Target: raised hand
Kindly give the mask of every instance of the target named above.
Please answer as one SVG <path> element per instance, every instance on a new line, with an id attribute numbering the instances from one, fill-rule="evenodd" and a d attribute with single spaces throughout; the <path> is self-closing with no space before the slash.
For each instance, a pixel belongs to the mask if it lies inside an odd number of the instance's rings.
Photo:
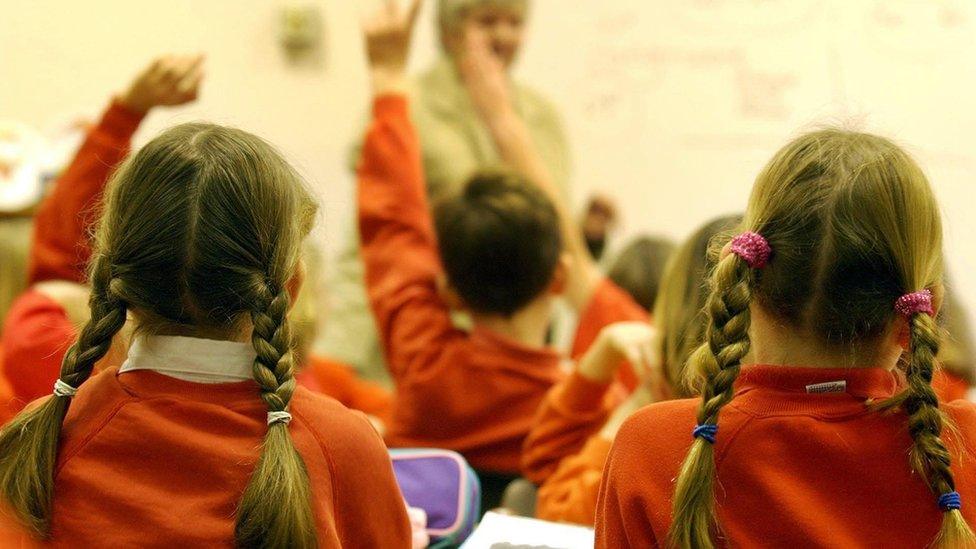
<path id="1" fill-rule="evenodd" d="M 173 106 L 182 105 L 193 101 L 197 98 L 203 75 L 203 54 L 196 55 L 168 55 L 157 58 L 134 79 L 127 90 L 118 98 L 126 107 L 136 112 L 144 113 L 157 106 Z"/>
<path id="2" fill-rule="evenodd" d="M 510 86 L 505 68 L 501 60 L 497 58 L 491 50 L 486 32 L 473 23 L 465 29 L 464 42 L 458 61 L 458 70 L 474 105 L 486 123 L 490 124 L 497 118 L 509 115 L 512 106 Z"/>
<path id="3" fill-rule="evenodd" d="M 384 0 L 386 5 L 364 22 L 363 29 L 366 45 L 366 51 L 375 94 L 394 91 L 402 91 L 407 61 L 409 56 L 412 33 L 422 0 L 410 0 L 406 10 L 401 9 L 397 0 Z"/>
<path id="4" fill-rule="evenodd" d="M 649 379 L 661 367 L 659 353 L 655 350 L 658 339 L 658 331 L 648 324 L 641 322 L 620 322 L 608 326 L 603 329 L 589 350 L 580 361 L 578 369 L 583 376 L 598 382 L 606 382 L 612 379 L 622 361 L 627 361 L 634 367 L 641 379 Z"/>

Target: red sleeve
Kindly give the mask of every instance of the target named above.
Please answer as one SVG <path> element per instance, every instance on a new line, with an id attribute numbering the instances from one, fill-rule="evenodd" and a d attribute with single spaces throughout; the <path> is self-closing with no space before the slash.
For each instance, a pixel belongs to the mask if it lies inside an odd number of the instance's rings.
<path id="1" fill-rule="evenodd" d="M 12 391 L 15 401 L 19 401 L 18 408 L 35 399 L 51 393 L 53 385 L 59 374 L 64 355 L 76 336 L 76 328 L 70 321 L 64 307 L 40 292 L 29 289 L 16 299 L 8 312 L 0 340 L 0 351 L 2 355 L 3 372 Z"/>
<path id="2" fill-rule="evenodd" d="M 537 484 L 544 482 L 556 469 L 562 460 L 580 451 L 588 439 L 604 425 L 613 409 L 624 399 L 624 392 L 620 386 L 595 383 L 575 372 L 549 390 L 537 413 L 531 430 L 524 443 L 522 457 L 522 471 L 525 477 Z"/>
<path id="3" fill-rule="evenodd" d="M 604 327 L 617 322 L 634 321 L 649 322 L 649 314 L 624 290 L 608 279 L 604 279 L 599 285 L 585 308 L 580 315 L 577 329 L 571 349 L 570 357 L 577 361 L 588 350 Z M 633 390 L 638 385 L 638 379 L 632 367 L 626 364 L 618 370 L 618 378 L 628 390 Z"/>
<path id="4" fill-rule="evenodd" d="M 144 116 L 130 111 L 116 102 L 112 102 L 97 125 L 91 130 L 69 166 L 56 182 L 53 189 L 41 204 L 35 217 L 33 241 L 28 269 L 29 285 L 44 280 L 56 279 L 84 283 L 85 269 L 90 253 L 86 231 L 93 220 L 91 213 L 111 172 L 127 154 L 131 137 Z"/>
<path id="5" fill-rule="evenodd" d="M 365 140 L 358 172 L 358 215 L 367 294 L 375 317 L 391 374 L 399 385 L 420 375 L 421 371 L 446 365 L 441 358 L 452 343 L 463 338 L 464 334 L 453 327 L 446 304 L 440 299 L 437 289 L 437 279 L 441 271 L 438 249 L 426 198 L 418 137 L 409 119 L 407 99 L 398 95 L 376 98 L 373 108 L 373 120 Z"/>
<path id="6" fill-rule="evenodd" d="M 604 468 L 612 442 L 596 434 L 590 439 L 579 453 L 563 460 L 557 469 L 539 489 L 536 510 L 536 517 L 545 520 L 559 522 L 570 522 L 590 526 L 594 525 L 597 498 Z"/>

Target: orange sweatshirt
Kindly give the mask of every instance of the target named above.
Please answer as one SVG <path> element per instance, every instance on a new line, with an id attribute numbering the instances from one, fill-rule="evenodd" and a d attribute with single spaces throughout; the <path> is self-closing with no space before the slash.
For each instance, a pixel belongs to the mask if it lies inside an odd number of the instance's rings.
<path id="1" fill-rule="evenodd" d="M 558 383 L 547 393 L 534 417 L 533 426 L 525 441 L 521 463 L 523 475 L 536 484 L 541 484 L 553 474 L 562 460 L 580 451 L 590 437 L 597 433 L 606 422 L 610 414 L 626 397 L 628 391 L 618 382 L 604 384 L 593 382 L 575 372 Z"/>
<path id="2" fill-rule="evenodd" d="M 728 545 L 738 547 L 926 547 L 934 540 L 943 515 L 934 496 L 907 462 L 911 441 L 903 412 L 886 414 L 870 411 L 866 402 L 891 397 L 903 384 L 901 376 L 883 369 L 817 369 L 774 366 L 744 366 L 736 386 L 734 399 L 721 411 L 714 451 L 718 473 L 715 493 L 718 517 Z M 619 431 L 609 457 L 599 497 L 596 519 L 597 548 L 656 547 L 663 545 L 670 524 L 674 479 L 692 441 L 698 398 L 657 403 L 644 408 L 629 419 Z M 976 456 L 971 433 L 976 432 L 976 405 L 957 400 L 942 407 L 956 424 L 963 440 L 943 431 L 953 454 L 952 470 L 963 501 L 962 511 L 970 525 L 976 525 Z M 808 393 L 810 385 L 844 381 L 842 392 Z"/>
<path id="3" fill-rule="evenodd" d="M 649 313 L 635 301 L 631 295 L 608 279 L 605 279 L 600 288 L 596 291 L 580 314 L 580 320 L 569 355 L 574 360 L 579 360 L 597 338 L 603 327 L 616 322 L 631 321 L 650 322 Z M 617 373 L 617 377 L 629 392 L 635 389 L 639 381 L 637 375 L 631 365 L 624 363 Z M 588 319 L 585 323 L 581 319 Z"/>
<path id="4" fill-rule="evenodd" d="M 218 384 L 190 383 L 144 369 L 122 374 L 113 368 L 96 375 L 82 386 L 69 408 L 61 439 L 56 472 L 51 542 L 43 547 L 231 547 L 233 537 L 235 509 L 256 463 L 267 426 L 267 410 L 253 381 Z M 323 547 L 410 548 L 411 533 L 402 496 L 396 483 L 387 452 L 381 440 L 361 413 L 349 411 L 332 399 L 298 387 L 289 406 L 294 417 L 288 428 L 308 471 L 319 543 Z"/>
<path id="5" fill-rule="evenodd" d="M 561 356 L 550 350 L 527 347 L 491 331 L 477 327 L 470 333 L 454 328 L 449 309 L 437 292 L 437 280 L 442 271 L 425 192 L 418 139 L 409 117 L 406 98 L 387 95 L 374 101 L 374 119 L 365 141 L 359 171 L 359 221 L 367 291 L 396 388 L 393 409 L 386 436 L 387 443 L 394 447 L 422 446 L 448 448 L 462 453 L 477 470 L 505 473 L 518 473 L 522 444 L 545 392 L 566 375 L 560 366 Z M 582 315 L 580 331 L 599 330 L 591 325 L 604 321 L 603 316 L 624 320 L 620 315 Z M 608 281 L 598 288 L 593 302 L 600 302 L 607 292 L 620 291 Z"/>
<path id="6" fill-rule="evenodd" d="M 547 520 L 593 525 L 596 501 L 604 465 L 612 442 L 600 436 L 599 432 L 615 408 L 625 400 L 628 391 L 618 382 L 607 384 L 594 383 L 575 372 L 550 390 L 539 409 L 532 429 L 524 445 L 522 465 L 524 476 L 540 485 L 536 505 L 536 517 Z"/>

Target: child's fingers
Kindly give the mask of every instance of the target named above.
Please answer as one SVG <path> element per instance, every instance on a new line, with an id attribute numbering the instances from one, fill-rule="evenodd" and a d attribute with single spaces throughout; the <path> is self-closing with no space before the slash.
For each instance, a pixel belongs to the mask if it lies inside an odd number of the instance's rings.
<path id="1" fill-rule="evenodd" d="M 197 55 L 192 61 L 187 70 L 176 85 L 176 90 L 181 93 L 188 93 L 197 89 L 204 75 L 203 65 L 204 55 Z"/>
<path id="2" fill-rule="evenodd" d="M 204 72 L 201 66 L 187 75 L 178 83 L 176 88 L 177 92 L 183 95 L 191 94 L 190 99 L 195 99 L 201 82 L 204 76 Z"/>

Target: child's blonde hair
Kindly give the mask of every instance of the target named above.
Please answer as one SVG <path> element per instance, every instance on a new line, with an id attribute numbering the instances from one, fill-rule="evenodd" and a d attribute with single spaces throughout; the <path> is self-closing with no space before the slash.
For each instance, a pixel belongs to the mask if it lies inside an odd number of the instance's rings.
<path id="1" fill-rule="evenodd" d="M 686 368 L 686 364 L 693 351 L 702 343 L 707 319 L 704 310 L 705 302 L 708 296 L 707 278 L 719 257 L 710 247 L 713 240 L 720 238 L 734 228 L 741 220 L 741 216 L 727 216 L 712 220 L 701 227 L 679 246 L 666 263 L 653 310 L 654 323 L 661 333 L 660 346 L 664 376 L 676 398 L 684 398 L 697 394 Z"/>
<path id="2" fill-rule="evenodd" d="M 185 124 L 163 132 L 122 165 L 110 182 L 90 264 L 91 318 L 63 360 L 59 381 L 76 388 L 89 379 L 94 363 L 104 356 L 131 311 L 141 332 L 232 338 L 251 325 L 256 356 L 252 372 L 270 412 L 286 411 L 295 388 L 288 322 L 288 283 L 300 266 L 302 241 L 311 228 L 317 207 L 298 175 L 268 143 L 244 131 L 205 124 Z M 269 425 L 260 458 L 237 510 L 236 544 L 249 547 L 315 547 L 316 537 L 307 472 L 283 422 Z M 0 495 L 21 521 L 43 538 L 49 532 L 58 441 L 70 398 L 55 395 L 19 415 L 0 432 Z"/>
<path id="3" fill-rule="evenodd" d="M 730 252 L 718 262 L 711 279 L 706 340 L 693 356 L 691 365 L 703 375 L 702 399 L 697 416 L 698 425 L 718 425 L 721 408 L 730 401 L 742 358 L 749 352 L 750 304 L 755 303 L 780 321 L 815 333 L 826 345 L 851 352 L 880 341 L 895 321 L 895 301 L 904 294 L 941 287 L 943 261 L 941 220 L 935 199 L 921 168 L 902 150 L 887 139 L 867 134 L 831 129 L 805 134 L 783 147 L 758 176 L 741 229 L 763 235 L 774 253 L 765 269 L 753 269 L 742 257 Z M 906 391 L 892 401 L 906 412 L 913 443 L 910 460 L 913 470 L 925 479 L 935 498 L 954 490 L 949 454 L 941 437 L 944 420 L 930 384 L 939 343 L 939 331 L 932 315 L 922 313 L 911 316 Z M 696 437 L 676 480 L 670 540 L 676 547 L 713 548 L 712 534 L 717 531 L 713 490 L 715 471 L 712 443 Z M 946 511 L 936 543 L 946 548 L 971 543 L 974 535 L 958 510 Z"/>

